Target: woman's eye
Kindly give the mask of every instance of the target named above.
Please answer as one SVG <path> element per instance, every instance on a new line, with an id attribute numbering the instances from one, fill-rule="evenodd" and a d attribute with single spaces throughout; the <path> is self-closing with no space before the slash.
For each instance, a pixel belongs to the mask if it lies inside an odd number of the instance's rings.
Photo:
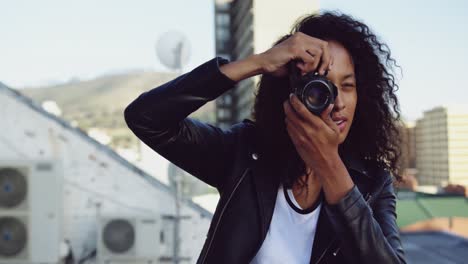
<path id="1" fill-rule="evenodd" d="M 346 83 L 342 85 L 344 86 L 342 87 L 354 87 L 355 85 L 351 83 Z"/>

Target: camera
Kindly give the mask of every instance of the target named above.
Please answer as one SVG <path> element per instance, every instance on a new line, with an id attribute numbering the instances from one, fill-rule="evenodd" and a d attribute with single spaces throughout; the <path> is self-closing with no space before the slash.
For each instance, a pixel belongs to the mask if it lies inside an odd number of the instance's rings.
<path id="1" fill-rule="evenodd" d="M 334 103 L 338 93 L 337 87 L 332 82 L 326 78 L 327 72 L 323 75 L 319 75 L 318 72 L 309 72 L 305 75 L 301 75 L 301 71 L 296 67 L 296 60 L 289 62 L 289 74 L 290 86 L 293 92 L 306 107 L 312 113 L 319 116 L 329 105 Z"/>

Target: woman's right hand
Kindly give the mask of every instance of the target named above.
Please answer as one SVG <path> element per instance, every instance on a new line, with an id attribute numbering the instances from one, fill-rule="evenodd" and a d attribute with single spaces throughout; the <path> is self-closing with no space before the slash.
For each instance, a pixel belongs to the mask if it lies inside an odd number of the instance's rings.
<path id="1" fill-rule="evenodd" d="M 262 72 L 277 76 L 284 76 L 288 74 L 287 64 L 292 60 L 297 60 L 296 65 L 301 71 L 303 75 L 308 72 L 318 71 L 318 73 L 322 75 L 331 69 L 332 62 L 327 42 L 317 38 L 312 37 L 301 32 L 296 32 L 285 40 L 257 56 L 261 64 Z"/>
<path id="2" fill-rule="evenodd" d="M 237 82 L 255 75 L 266 73 L 276 76 L 286 76 L 288 73 L 287 64 L 292 60 L 297 60 L 296 66 L 301 70 L 302 74 L 315 71 L 319 67 L 318 72 L 323 76 L 326 70 L 331 70 L 332 63 L 327 41 L 312 37 L 301 32 L 297 32 L 278 44 L 263 53 L 254 54 L 244 59 L 231 62 L 220 67 L 221 72 L 233 81 Z"/>

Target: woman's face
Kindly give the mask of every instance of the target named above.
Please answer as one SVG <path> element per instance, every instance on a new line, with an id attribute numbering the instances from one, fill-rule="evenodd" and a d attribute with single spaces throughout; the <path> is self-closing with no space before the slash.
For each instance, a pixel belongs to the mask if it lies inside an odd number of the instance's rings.
<path id="1" fill-rule="evenodd" d="M 335 84 L 338 90 L 338 95 L 336 99 L 332 113 L 332 120 L 338 125 L 340 132 L 340 144 L 344 142 L 349 132 L 353 120 L 357 102 L 357 91 L 354 65 L 350 54 L 341 44 L 335 41 L 328 41 L 328 45 L 333 63 L 331 69 L 328 73 L 327 78 Z"/>

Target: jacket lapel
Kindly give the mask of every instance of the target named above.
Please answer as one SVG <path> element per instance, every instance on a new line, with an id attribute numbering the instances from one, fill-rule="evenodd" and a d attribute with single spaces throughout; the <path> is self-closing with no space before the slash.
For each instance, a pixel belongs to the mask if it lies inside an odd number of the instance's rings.
<path id="1" fill-rule="evenodd" d="M 252 175 L 257 195 L 257 200 L 259 208 L 261 221 L 261 243 L 263 243 L 270 225 L 272 218 L 279 186 L 279 178 L 277 173 L 283 173 L 285 172 L 272 171 L 271 164 L 267 164 L 266 160 L 259 151 L 260 149 L 259 143 L 261 139 L 261 136 L 256 128 L 252 127 L 252 132 L 249 136 L 248 143 L 249 149 L 249 153 L 251 160 Z M 243 120 L 251 123 L 252 121 L 245 119 Z"/>
<path id="2" fill-rule="evenodd" d="M 268 170 L 268 166 L 262 163 L 261 157 L 260 156 L 255 164 L 254 164 L 252 172 L 256 190 L 261 219 L 262 226 L 261 227 L 261 235 L 262 233 L 261 241 L 263 241 L 269 228 L 270 223 L 273 215 L 279 184 L 277 177 L 272 173 L 276 173 Z"/>

